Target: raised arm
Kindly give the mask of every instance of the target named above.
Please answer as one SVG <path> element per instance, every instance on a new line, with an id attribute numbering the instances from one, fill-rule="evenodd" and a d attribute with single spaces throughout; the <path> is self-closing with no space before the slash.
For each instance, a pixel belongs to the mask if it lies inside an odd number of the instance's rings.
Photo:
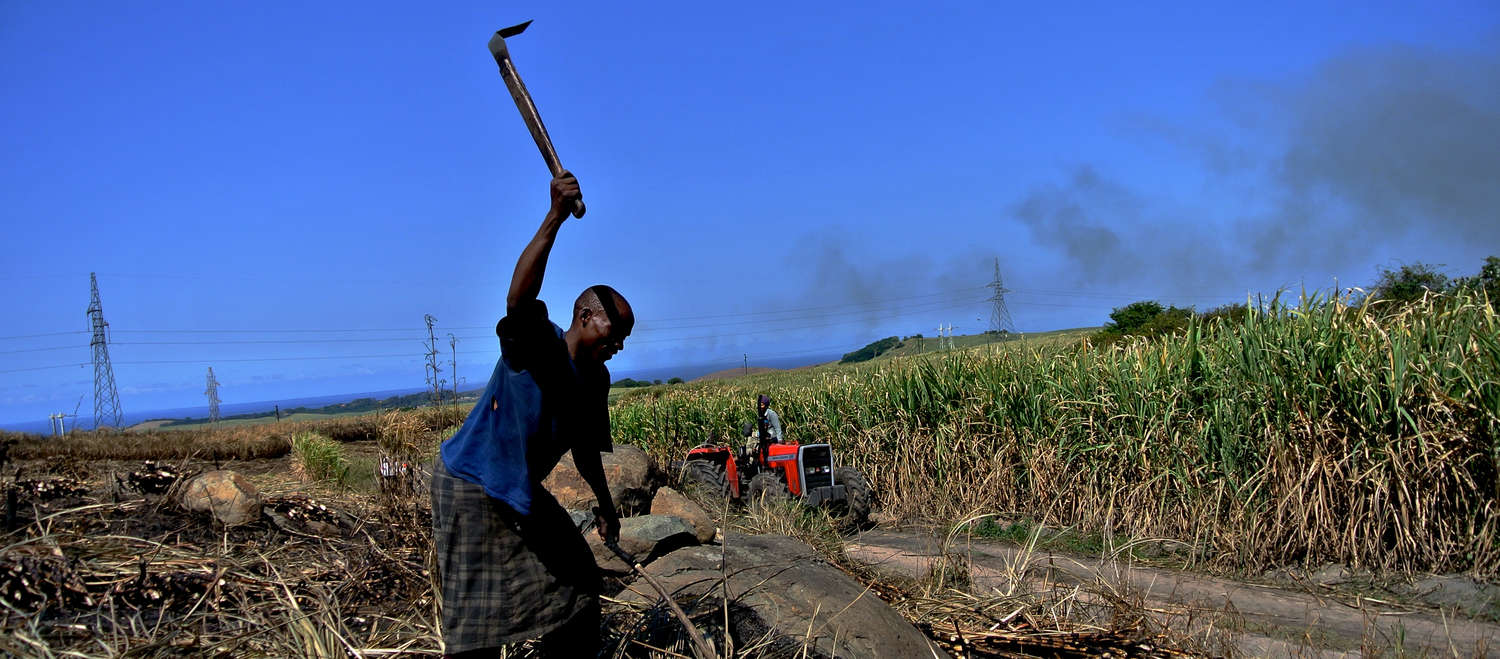
<path id="1" fill-rule="evenodd" d="M 507 315 L 523 303 L 537 299 L 542 283 L 548 258 L 559 229 L 573 208 L 574 200 L 580 197 L 580 189 L 577 180 L 571 173 L 564 171 L 561 176 L 552 179 L 550 186 L 550 207 L 537 232 L 522 252 L 516 266 L 507 298 Z"/>

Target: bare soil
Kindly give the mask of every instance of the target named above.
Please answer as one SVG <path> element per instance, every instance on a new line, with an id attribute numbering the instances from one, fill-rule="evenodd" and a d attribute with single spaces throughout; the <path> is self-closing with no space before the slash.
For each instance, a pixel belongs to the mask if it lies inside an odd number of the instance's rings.
<path id="1" fill-rule="evenodd" d="M 1025 548 L 1012 543 L 974 539 L 950 539 L 922 531 L 874 530 L 849 541 L 845 546 L 849 557 L 882 570 L 917 578 L 928 577 L 936 568 L 958 575 L 975 592 L 1084 587 L 1132 602 L 1148 612 L 1164 627 L 1188 635 L 1217 653 L 1251 656 L 1440 656 L 1479 657 L 1500 655 L 1500 625 L 1468 617 L 1457 607 L 1434 607 L 1415 602 L 1400 603 L 1334 591 L 1312 592 L 1305 588 L 1256 584 L 1108 559 Z"/>

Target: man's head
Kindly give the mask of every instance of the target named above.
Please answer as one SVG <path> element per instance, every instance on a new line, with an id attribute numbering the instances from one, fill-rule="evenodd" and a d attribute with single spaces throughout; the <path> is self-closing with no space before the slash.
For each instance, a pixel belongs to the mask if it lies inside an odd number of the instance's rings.
<path id="1" fill-rule="evenodd" d="M 574 359 L 598 363 L 603 363 L 622 350 L 624 340 L 632 332 L 634 321 L 633 311 L 625 298 L 612 288 L 605 285 L 596 285 L 584 290 L 575 301 L 571 325 L 568 331 L 568 340 Z"/>
<path id="2" fill-rule="evenodd" d="M 757 410 L 759 414 L 763 415 L 768 409 L 771 402 L 771 398 L 768 395 L 762 394 L 758 396 L 757 403 Z"/>

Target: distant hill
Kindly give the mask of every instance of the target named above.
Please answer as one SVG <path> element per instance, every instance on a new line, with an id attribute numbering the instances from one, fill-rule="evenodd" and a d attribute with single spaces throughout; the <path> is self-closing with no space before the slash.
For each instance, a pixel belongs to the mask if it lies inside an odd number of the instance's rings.
<path id="1" fill-rule="evenodd" d="M 730 379 L 750 375 L 774 372 L 780 371 L 780 369 L 765 367 L 750 367 L 746 369 L 742 367 L 723 370 L 709 373 L 694 379 L 693 382 Z"/>
<path id="2" fill-rule="evenodd" d="M 1096 327 L 1059 330 L 1031 333 L 957 335 L 951 338 L 955 349 L 961 349 L 992 344 L 1004 344 L 1021 345 L 1032 343 L 1039 345 L 1050 345 L 1062 343 L 1070 343 L 1094 334 L 1102 328 Z M 879 360 L 940 351 L 940 339 L 933 337 L 904 337 L 899 345 L 884 352 L 874 359 Z"/>
<path id="3" fill-rule="evenodd" d="M 952 337 L 953 349 L 962 349 L 994 344 L 1046 346 L 1071 343 L 1096 333 L 1101 328 L 1089 327 L 1031 333 L 959 335 Z M 887 346 L 869 361 L 882 361 L 899 357 L 938 352 L 942 351 L 939 340 L 934 337 L 902 337 L 893 347 Z M 715 371 L 691 380 L 695 382 L 731 379 L 750 375 L 808 369 L 823 366 L 832 366 L 834 361 L 823 364 L 806 365 L 793 369 L 781 369 L 765 367 L 733 368 Z"/>
<path id="4" fill-rule="evenodd" d="M 424 392 L 379 398 L 363 397 L 349 401 L 316 407 L 299 406 L 279 408 L 280 416 L 286 420 L 299 420 L 361 414 L 399 408 L 419 407 L 430 404 L 430 392 Z M 200 426 L 208 423 L 207 418 L 183 418 L 179 419 L 152 419 L 130 426 L 128 430 L 144 430 Z M 277 410 L 222 416 L 219 424 L 227 426 L 255 423 L 277 417 Z M 456 403 L 474 403 L 483 389 L 475 389 L 459 393 Z"/>

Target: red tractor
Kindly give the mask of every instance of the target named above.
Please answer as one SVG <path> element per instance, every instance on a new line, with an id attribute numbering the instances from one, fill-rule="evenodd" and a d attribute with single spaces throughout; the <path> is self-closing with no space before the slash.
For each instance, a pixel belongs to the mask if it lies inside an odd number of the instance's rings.
<path id="1" fill-rule="evenodd" d="M 681 467 L 681 476 L 685 487 L 709 496 L 726 497 L 753 505 L 768 500 L 782 500 L 795 497 L 808 506 L 828 506 L 838 514 L 846 527 L 856 528 L 866 526 L 874 501 L 873 492 L 864 476 L 852 467 L 836 466 L 830 444 L 803 444 L 754 439 L 747 428 L 745 449 L 736 454 L 730 446 L 704 444 L 691 449 Z"/>

